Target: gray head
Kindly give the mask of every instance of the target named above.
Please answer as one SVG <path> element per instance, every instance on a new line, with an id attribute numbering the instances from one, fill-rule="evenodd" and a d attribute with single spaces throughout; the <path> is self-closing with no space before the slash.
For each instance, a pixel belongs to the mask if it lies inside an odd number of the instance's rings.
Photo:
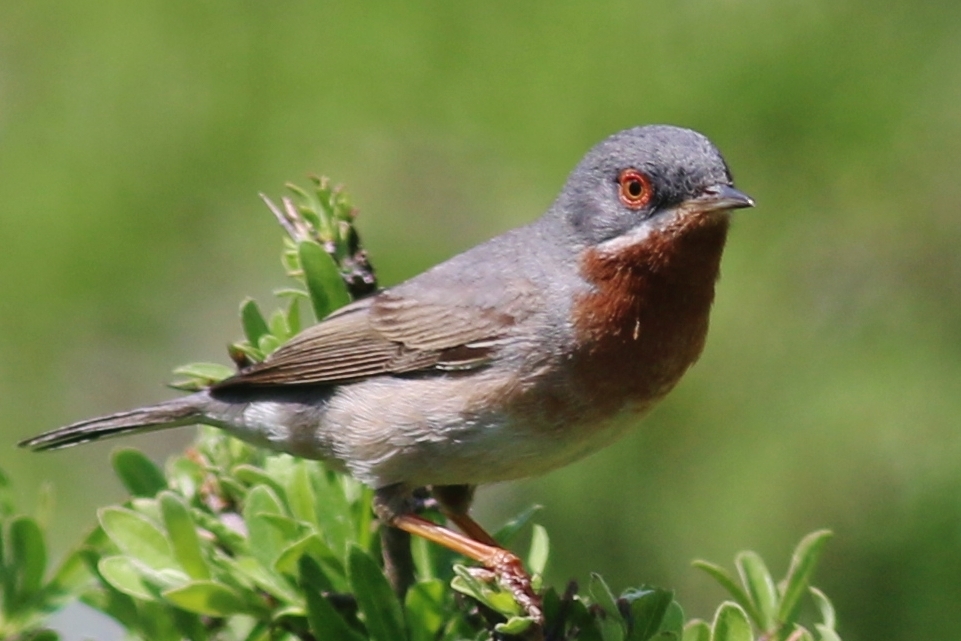
<path id="1" fill-rule="evenodd" d="M 718 149 L 704 136 L 692 130 L 664 125 L 653 125 L 625 130 L 611 136 L 593 147 L 571 173 L 561 194 L 547 216 L 556 219 L 560 216 L 581 242 L 596 244 L 624 234 L 646 221 L 655 221 L 661 213 L 675 210 L 681 204 L 707 213 L 753 206 L 752 199 L 733 188 L 731 173 Z"/>

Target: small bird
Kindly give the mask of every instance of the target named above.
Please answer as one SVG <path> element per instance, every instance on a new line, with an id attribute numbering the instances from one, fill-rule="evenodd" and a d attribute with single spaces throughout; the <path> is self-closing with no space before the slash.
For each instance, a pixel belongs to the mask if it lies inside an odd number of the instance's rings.
<path id="1" fill-rule="evenodd" d="M 518 557 L 503 549 L 468 514 L 476 485 L 540 474 L 575 461 L 613 442 L 664 397 L 702 353 L 732 209 L 753 207 L 753 200 L 733 186 L 731 174 L 718 149 L 704 136 L 685 128 L 657 125 L 623 130 L 594 146 L 574 169 L 556 200 L 541 218 L 468 250 L 407 281 L 345 306 L 293 338 L 268 358 L 203 391 L 146 407 L 83 421 L 23 441 L 20 445 L 35 450 L 57 449 L 106 437 L 193 424 L 211 424 L 253 444 L 328 463 L 374 488 L 376 514 L 385 523 L 435 541 L 484 564 L 539 616 L 537 602 Z M 413 510 L 412 491 L 426 486 L 462 534 L 419 517 Z"/>

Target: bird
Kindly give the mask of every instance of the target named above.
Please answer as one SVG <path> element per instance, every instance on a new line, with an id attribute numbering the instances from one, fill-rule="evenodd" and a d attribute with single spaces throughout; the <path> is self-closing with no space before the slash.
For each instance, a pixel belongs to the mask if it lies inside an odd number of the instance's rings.
<path id="1" fill-rule="evenodd" d="M 649 125 L 622 130 L 594 145 L 573 169 L 555 200 L 541 217 L 461 253 L 408 280 L 346 305 L 297 335 L 265 359 L 204 390 L 153 405 L 78 422 L 20 442 L 31 450 L 53 450 L 103 438 L 193 424 L 214 425 L 247 442 L 304 458 L 319 459 L 374 489 L 374 509 L 381 522 L 448 547 L 483 564 L 521 600 L 534 618 L 542 615 L 519 557 L 501 547 L 468 513 L 476 486 L 542 474 L 587 456 L 618 439 L 668 394 L 703 351 L 732 210 L 754 206 L 754 200 L 735 187 L 727 163 L 710 139 L 692 130 L 668 125 Z M 417 515 L 413 492 L 427 487 L 457 531 Z"/>

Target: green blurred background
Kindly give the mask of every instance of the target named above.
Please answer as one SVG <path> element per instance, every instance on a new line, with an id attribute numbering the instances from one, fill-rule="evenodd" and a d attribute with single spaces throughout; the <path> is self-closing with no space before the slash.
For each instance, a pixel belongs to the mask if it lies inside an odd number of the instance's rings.
<path id="1" fill-rule="evenodd" d="M 707 351 L 681 385 L 633 435 L 603 453 L 546 477 L 487 489 L 480 494 L 480 518 L 491 525 L 529 502 L 543 503 L 555 551 L 552 579 L 559 582 L 600 570 L 618 589 L 645 581 L 675 588 L 692 613 L 706 617 L 723 594 L 688 564 L 699 556 L 727 563 L 738 549 L 756 548 L 782 572 L 792 545 L 814 527 L 835 529 L 816 582 L 836 600 L 845 639 L 961 638 L 961 99 L 961 13 L 956 2 L 758 1 L 379 3 L 50 0 L 0 3 L 0 459 L 29 505 L 43 479 L 54 481 L 58 501 L 54 541 L 62 551 L 94 518 L 94 508 L 122 498 L 106 462 L 116 441 L 44 456 L 17 451 L 15 440 L 76 419 L 165 398 L 172 367 L 193 360 L 225 360 L 225 343 L 240 336 L 236 305 L 248 293 L 271 306 L 270 289 L 285 284 L 279 262 L 280 232 L 257 196 L 316 171 L 346 183 L 362 213 L 359 225 L 385 286 L 542 212 L 584 150 L 607 134 L 638 123 L 665 122 L 697 128 L 717 142 L 757 209 L 738 213 L 725 258 Z M 161 459 L 189 441 L 190 429 L 127 440 Z"/>

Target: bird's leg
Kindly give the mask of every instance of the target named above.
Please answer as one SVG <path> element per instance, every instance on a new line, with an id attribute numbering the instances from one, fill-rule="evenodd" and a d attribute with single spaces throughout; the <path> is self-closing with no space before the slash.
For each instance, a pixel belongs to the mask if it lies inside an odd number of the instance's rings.
<path id="1" fill-rule="evenodd" d="M 504 587 L 509 590 L 514 597 L 533 619 L 542 625 L 543 619 L 539 597 L 534 593 L 529 575 L 524 568 L 520 559 L 510 551 L 478 541 L 415 515 L 403 514 L 394 517 L 390 522 L 392 526 L 427 539 L 481 563 L 492 572 Z"/>
<path id="2" fill-rule="evenodd" d="M 469 485 L 447 485 L 443 486 L 433 486 L 429 489 L 439 504 L 444 515 L 466 534 L 473 539 L 495 547 L 501 547 L 491 535 L 469 515 L 469 509 L 471 505 L 476 487 Z"/>
<path id="3" fill-rule="evenodd" d="M 406 593 L 415 580 L 413 560 L 410 541 L 410 534 L 403 530 L 391 527 L 380 528 L 381 546 L 385 572 L 394 591 L 403 603 Z"/>
<path id="4" fill-rule="evenodd" d="M 490 570 L 499 581 L 538 624 L 543 624 L 543 615 L 539 598 L 533 591 L 530 577 L 519 558 L 511 552 L 501 547 L 477 524 L 465 514 L 466 522 L 473 524 L 473 529 L 483 534 L 485 541 L 477 540 L 468 534 L 462 534 L 411 513 L 408 508 L 407 489 L 399 484 L 378 489 L 375 494 L 374 507 L 379 519 L 383 522 L 413 535 L 417 535 L 454 551 L 480 563 Z"/>

